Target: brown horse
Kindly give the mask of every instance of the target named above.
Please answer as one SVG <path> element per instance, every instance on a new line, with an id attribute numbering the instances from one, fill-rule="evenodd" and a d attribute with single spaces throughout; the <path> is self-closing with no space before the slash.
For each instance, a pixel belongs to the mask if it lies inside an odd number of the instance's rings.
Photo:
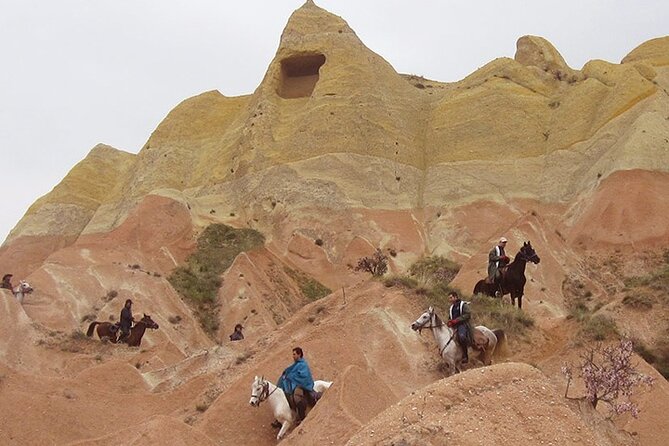
<path id="1" fill-rule="evenodd" d="M 113 324 L 109 322 L 103 322 L 95 321 L 90 324 L 87 332 L 87 336 L 91 337 L 97 325 L 97 332 L 98 336 L 101 340 L 106 338 L 113 343 L 121 342 L 126 343 L 130 346 L 138 346 L 141 344 L 141 340 L 147 328 L 154 329 L 158 329 L 159 325 L 148 315 L 144 314 L 143 318 L 134 324 L 130 331 L 130 334 L 124 339 L 118 339 L 119 329 L 119 323 Z"/>
<path id="2" fill-rule="evenodd" d="M 158 329 L 159 325 L 154 321 L 153 321 L 149 315 L 144 314 L 143 318 L 139 321 L 134 324 L 130 331 L 130 335 L 126 338 L 120 341 L 129 344 L 127 345 L 135 347 L 140 346 L 142 338 L 147 328 L 150 329 Z"/>
<path id="3" fill-rule="evenodd" d="M 93 321 L 89 326 L 86 334 L 90 337 L 93 333 L 97 325 L 97 331 L 98 337 L 102 340 L 106 338 L 113 343 L 117 343 L 117 339 L 119 328 L 119 324 L 113 324 L 109 322 L 105 322 Z"/>
<path id="4" fill-rule="evenodd" d="M 524 243 L 512 262 L 508 266 L 501 268 L 501 277 L 498 282 L 493 284 L 487 283 L 485 279 L 478 281 L 473 290 L 473 294 L 483 294 L 493 297 L 495 297 L 497 291 L 502 296 L 510 293 L 513 306 L 517 297 L 518 301 L 518 308 L 522 308 L 522 299 L 524 292 L 524 286 L 526 282 L 525 273 L 525 268 L 528 261 L 536 264 L 540 263 L 540 259 L 529 241 Z"/>

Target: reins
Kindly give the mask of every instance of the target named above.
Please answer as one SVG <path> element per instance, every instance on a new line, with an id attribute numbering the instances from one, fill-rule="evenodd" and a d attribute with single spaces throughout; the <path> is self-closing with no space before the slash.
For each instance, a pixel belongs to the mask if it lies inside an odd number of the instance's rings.
<path id="1" fill-rule="evenodd" d="M 450 337 L 443 347 L 439 350 L 439 355 L 440 357 L 444 354 L 443 353 L 447 347 L 453 340 L 456 334 L 456 330 L 451 330 L 452 332 Z M 442 322 L 441 324 L 435 325 L 422 326 L 418 328 L 419 332 L 423 329 L 431 328 L 430 329 L 436 328 L 440 328 L 446 325 Z M 429 320 L 431 321 L 434 316 L 434 313 Z"/>
<path id="2" fill-rule="evenodd" d="M 262 384 L 262 389 L 259 395 L 252 394 L 252 398 L 253 397 L 257 398 L 258 402 L 258 406 L 260 406 L 260 403 L 268 399 L 278 388 L 278 386 L 276 386 L 270 393 L 269 388 L 269 383 L 270 382 L 266 381 Z"/>

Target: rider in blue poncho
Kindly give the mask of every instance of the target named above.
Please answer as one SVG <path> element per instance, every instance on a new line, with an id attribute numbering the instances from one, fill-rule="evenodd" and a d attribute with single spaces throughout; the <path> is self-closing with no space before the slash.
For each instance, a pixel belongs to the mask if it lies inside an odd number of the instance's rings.
<path id="1" fill-rule="evenodd" d="M 303 350 L 299 347 L 293 348 L 293 355 L 294 363 L 285 369 L 278 381 L 277 386 L 281 388 L 287 395 L 293 394 L 295 390 L 298 386 L 308 391 L 313 391 L 314 382 L 308 363 L 303 357 Z"/>
<path id="2" fill-rule="evenodd" d="M 310 369 L 308 364 L 303 357 L 303 350 L 299 347 L 295 347 L 292 352 L 294 363 L 285 369 L 278 381 L 277 386 L 283 390 L 292 406 L 295 406 L 298 416 L 298 422 L 304 419 L 306 406 L 304 403 L 313 405 L 315 402 L 312 395 L 314 383 Z M 297 401 L 294 394 L 299 394 Z"/>

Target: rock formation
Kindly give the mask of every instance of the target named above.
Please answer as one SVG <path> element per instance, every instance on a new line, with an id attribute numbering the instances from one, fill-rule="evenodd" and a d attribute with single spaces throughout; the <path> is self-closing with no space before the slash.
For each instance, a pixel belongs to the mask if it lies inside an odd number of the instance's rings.
<path id="1" fill-rule="evenodd" d="M 619 63 L 592 60 L 579 70 L 569 67 L 555 47 L 539 36 L 520 37 L 515 58 L 497 58 L 459 82 L 444 83 L 397 73 L 384 59 L 366 47 L 344 20 L 307 1 L 288 20 L 276 54 L 254 94 L 228 98 L 213 90 L 185 100 L 166 116 L 137 155 L 98 145 L 53 190 L 33 204 L 0 249 L 0 269 L 28 279 L 36 290 L 22 308 L 3 290 L 0 398 L 12 405 L 28 404 L 25 413 L 4 416 L 1 443 L 106 444 L 123 423 L 125 439 L 139 438 L 145 431 L 153 443 L 176 438 L 184 444 L 274 444 L 269 411 L 246 409 L 253 374 L 278 377 L 293 344 L 303 344 L 318 375 L 337 382 L 310 417 L 286 442 L 312 441 L 321 444 L 385 444 L 397 440 L 442 444 L 434 435 L 465 441 L 451 424 L 431 411 L 422 419 L 413 407 L 432 398 L 445 410 L 463 402 L 458 386 L 466 381 L 476 393 L 470 426 L 487 440 L 511 433 L 490 423 L 503 423 L 506 415 L 494 402 L 496 389 L 513 401 L 514 423 L 521 424 L 507 444 L 544 439 L 534 424 L 524 420 L 522 401 L 530 392 L 538 410 L 536 424 L 559 417 L 554 439 L 575 444 L 628 444 L 629 440 L 580 421 L 555 388 L 555 358 L 564 353 L 560 346 L 541 358 L 544 372 L 517 363 L 468 373 L 446 381 L 432 363 L 434 348 L 407 328 L 420 303 L 351 271 L 357 260 L 379 248 L 390 255 L 390 273 L 403 273 L 422 255 L 442 255 L 464 264 L 453 284 L 467 291 L 484 272 L 487 252 L 501 233 L 516 247 L 530 239 L 542 257 L 542 266 L 530 271 L 528 310 L 546 331 L 565 319 L 565 276 L 589 276 L 584 259 L 588 254 L 666 248 L 669 244 L 666 191 L 669 184 L 669 37 L 642 43 Z M 221 329 L 212 340 L 165 278 L 194 251 L 197 235 L 212 222 L 254 229 L 266 236 L 266 247 L 239 256 L 224 275 L 217 299 Z M 116 318 L 123 300 L 129 297 L 162 326 L 136 351 L 80 339 L 80 333 L 92 319 Z M 334 291 L 328 298 L 312 303 L 300 292 L 291 271 L 309 275 Z M 244 320 L 247 340 L 235 345 L 222 344 L 229 326 Z M 608 297 L 605 280 L 590 277 L 597 293 Z M 661 383 L 658 407 L 668 406 L 667 386 Z M 528 383 L 524 391 L 504 381 L 511 376 Z M 640 433 L 643 444 L 656 444 L 653 434 Z M 625 429 L 642 431 L 644 425 L 631 420 Z M 19 429 L 26 416 L 34 420 L 27 429 Z"/>

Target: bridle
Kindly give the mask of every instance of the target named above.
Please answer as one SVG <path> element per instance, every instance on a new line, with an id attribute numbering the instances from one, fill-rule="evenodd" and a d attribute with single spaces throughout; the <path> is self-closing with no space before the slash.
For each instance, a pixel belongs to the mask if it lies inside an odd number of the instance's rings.
<path id="1" fill-rule="evenodd" d="M 429 320 L 431 325 L 425 325 L 423 324 L 417 327 L 418 331 L 420 335 L 422 329 L 430 328 L 431 329 L 436 328 L 440 328 L 446 325 L 443 322 L 439 324 L 433 324 L 432 322 L 436 315 L 433 311 L 428 312 L 430 316 Z M 450 329 L 450 336 L 448 340 L 445 344 L 439 351 L 439 356 L 441 357 L 444 351 L 453 340 L 457 332 L 456 330 L 446 327 Z"/>
<path id="2" fill-rule="evenodd" d="M 520 256 L 522 261 L 529 262 L 536 263 L 538 262 L 534 260 L 539 260 L 539 258 L 537 254 L 533 251 L 531 255 L 528 255 L 521 249 L 518 254 L 520 254 L 516 257 Z"/>
<path id="3" fill-rule="evenodd" d="M 252 393 L 251 396 L 252 398 L 256 398 L 257 402 L 257 406 L 259 407 L 261 402 L 263 402 L 277 390 L 278 386 L 270 392 L 269 389 L 269 382 L 263 379 L 261 387 L 261 390 L 259 394 Z"/>

